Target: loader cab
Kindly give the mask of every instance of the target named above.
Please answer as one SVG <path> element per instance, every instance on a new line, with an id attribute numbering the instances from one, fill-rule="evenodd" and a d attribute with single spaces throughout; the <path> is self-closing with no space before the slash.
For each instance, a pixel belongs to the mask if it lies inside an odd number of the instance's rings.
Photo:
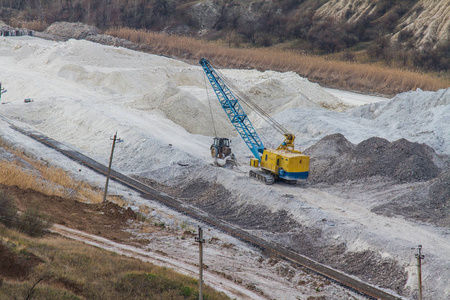
<path id="1" fill-rule="evenodd" d="M 222 158 L 231 154 L 231 149 L 230 145 L 231 141 L 227 138 L 223 138 L 215 137 L 213 141 L 213 143 L 210 148 L 211 152 L 211 156 L 214 158 Z"/>
<path id="2" fill-rule="evenodd" d="M 224 147 L 222 146 L 230 147 L 230 140 L 227 138 L 221 138 L 215 137 L 213 142 L 213 146 L 214 145 L 218 147 Z"/>

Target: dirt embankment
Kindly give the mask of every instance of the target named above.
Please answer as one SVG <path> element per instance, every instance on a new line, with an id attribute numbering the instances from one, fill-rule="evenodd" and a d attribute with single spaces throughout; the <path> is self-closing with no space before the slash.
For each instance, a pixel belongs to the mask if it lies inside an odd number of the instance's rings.
<path id="1" fill-rule="evenodd" d="M 27 278 L 31 273 L 33 268 L 43 261 L 33 254 L 28 252 L 24 253 L 21 252 L 17 253 L 14 252 L 1 242 L 0 244 L 0 273 L 2 277 L 10 279 L 19 280 L 23 280 Z"/>
<path id="2" fill-rule="evenodd" d="M 124 241 L 130 239 L 131 235 L 123 230 L 129 227 L 128 221 L 137 219 L 136 213 L 129 208 L 125 209 L 111 202 L 96 204 L 83 203 L 73 200 L 65 199 L 55 196 L 49 196 L 31 189 L 23 190 L 15 186 L 8 186 L 0 184 L 0 189 L 6 194 L 13 196 L 16 200 L 16 204 L 19 211 L 24 211 L 28 208 L 35 208 L 50 216 L 53 222 L 93 234 L 100 235 L 106 238 L 116 241 Z"/>

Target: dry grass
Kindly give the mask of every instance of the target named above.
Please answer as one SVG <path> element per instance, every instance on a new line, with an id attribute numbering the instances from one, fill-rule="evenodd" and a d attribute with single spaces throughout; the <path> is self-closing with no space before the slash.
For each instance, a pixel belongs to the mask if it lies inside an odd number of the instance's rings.
<path id="1" fill-rule="evenodd" d="M 139 212 L 145 215 L 149 215 L 153 210 L 153 209 L 145 205 L 139 205 Z"/>
<path id="2" fill-rule="evenodd" d="M 54 167 L 49 167 L 40 162 L 30 160 L 33 169 L 25 169 L 22 164 L 18 162 L 0 161 L 0 183 L 6 185 L 13 186 L 17 186 L 22 189 L 32 189 L 51 196 L 59 196 L 65 198 L 74 199 L 78 201 L 92 203 L 101 203 L 103 198 L 102 192 L 85 182 L 75 180 L 64 170 Z M 111 200 L 115 200 L 118 197 L 111 197 Z"/>
<path id="3" fill-rule="evenodd" d="M 309 79 L 320 83 L 325 86 L 335 87 L 353 90 L 378 93 L 390 95 L 419 88 L 423 90 L 435 90 L 450 87 L 450 80 L 432 75 L 397 69 L 392 69 L 375 65 L 328 60 L 322 57 L 299 54 L 291 51 L 260 48 L 231 48 L 227 46 L 183 36 L 169 35 L 141 30 L 125 28 L 116 28 L 107 30 L 106 34 L 129 40 L 133 42 L 149 45 L 154 53 L 169 55 L 188 60 L 196 60 L 205 57 L 219 67 L 248 68 L 255 68 L 261 70 L 293 71 Z"/>
<path id="4" fill-rule="evenodd" d="M 6 185 L 13 186 L 17 186 L 22 189 L 32 189 L 51 196 L 57 196 L 82 202 L 96 204 L 103 202 L 104 190 L 93 186 L 84 181 L 76 180 L 66 171 L 39 160 L 1 140 L 0 137 L 0 146 L 20 158 L 20 160 L 10 161 L 0 160 L 0 183 Z M 128 200 L 120 196 L 112 195 L 108 195 L 106 199 L 110 202 L 115 203 L 122 207 L 128 206 Z"/>
<path id="5" fill-rule="evenodd" d="M 32 189 L 51 196 L 59 196 L 65 198 L 73 199 L 78 201 L 92 203 L 101 203 L 103 199 L 103 194 L 101 190 L 90 185 L 87 182 L 75 180 L 70 174 L 62 169 L 52 166 L 45 162 L 40 161 L 26 153 L 12 146 L 6 142 L 0 139 L 0 147 L 15 155 L 18 159 L 12 161 L 0 160 L 0 183 L 6 185 L 13 186 L 17 186 L 22 189 Z M 117 201 L 123 204 L 124 200 L 118 198 L 120 197 L 108 197 L 108 200 Z"/>
<path id="6" fill-rule="evenodd" d="M 30 21 L 20 20 L 13 19 L 9 22 L 11 27 L 24 28 L 31 30 L 38 31 L 44 31 L 49 25 L 49 24 L 43 21 L 38 20 L 34 20 Z"/>
<path id="7" fill-rule="evenodd" d="M 32 239 L 24 235 L 0 226 L 1 243 L 7 243 L 12 251 L 26 257 L 34 256 L 40 259 L 41 263 L 33 268 L 29 278 L 23 281 L 4 279 L 0 288 L 0 299 L 25 299 L 32 285 L 40 278 L 46 278 L 37 285 L 34 299 L 147 299 L 150 295 L 155 299 L 197 299 L 197 279 L 179 274 L 172 270 L 164 267 L 159 267 L 143 261 L 123 256 L 75 241 L 55 236 L 38 239 Z M 224 295 L 214 290 L 208 286 L 204 286 L 205 299 L 230 299 Z"/>
<path id="8" fill-rule="evenodd" d="M 0 183 L 11 186 L 15 185 L 23 189 L 33 189 L 41 192 L 48 195 L 61 195 L 61 190 L 57 186 L 53 185 L 42 180 L 40 178 L 36 173 L 23 169 L 18 163 L 14 162 L 0 161 L 0 167 L 1 171 L 0 176 Z"/>

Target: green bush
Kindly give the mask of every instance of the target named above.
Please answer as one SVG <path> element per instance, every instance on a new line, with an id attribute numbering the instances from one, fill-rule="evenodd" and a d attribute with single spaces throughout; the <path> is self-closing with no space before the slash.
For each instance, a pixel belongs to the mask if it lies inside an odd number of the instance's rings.
<path id="1" fill-rule="evenodd" d="M 48 229 L 52 226 L 52 222 L 48 218 L 48 217 L 44 215 L 40 212 L 35 209 L 31 208 L 25 211 L 24 213 L 19 216 L 17 225 L 17 229 L 22 232 L 32 237 L 39 237 L 44 235 L 48 233 Z"/>

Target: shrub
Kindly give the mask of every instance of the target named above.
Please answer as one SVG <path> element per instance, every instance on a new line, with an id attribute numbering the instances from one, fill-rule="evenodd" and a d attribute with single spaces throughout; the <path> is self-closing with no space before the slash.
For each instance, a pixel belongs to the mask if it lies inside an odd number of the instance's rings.
<path id="1" fill-rule="evenodd" d="M 385 36 L 384 37 L 380 37 L 367 49 L 367 53 L 369 57 L 376 58 L 381 58 L 389 62 L 392 58 L 393 49 L 390 44 L 390 40 L 389 37 Z"/>
<path id="2" fill-rule="evenodd" d="M 20 215 L 17 226 L 18 230 L 32 237 L 39 237 L 45 235 L 48 231 L 48 229 L 52 226 L 52 222 L 44 215 L 40 212 L 35 209 L 27 209 L 24 213 Z"/>
<path id="3" fill-rule="evenodd" d="M 12 196 L 6 194 L 2 191 L 0 191 L 0 222 L 4 224 L 4 225 L 8 227 L 12 227 L 16 224 L 17 208 L 15 202 Z"/>
<path id="4" fill-rule="evenodd" d="M 328 53 L 339 51 L 345 47 L 343 40 L 343 31 L 339 27 L 338 23 L 333 17 L 329 17 L 325 19 L 318 22 L 313 26 L 312 26 L 307 35 L 307 37 L 311 44 L 312 48 L 317 48 L 324 51 Z"/>
<path id="5" fill-rule="evenodd" d="M 450 38 L 435 47 L 431 44 L 425 45 L 422 51 L 418 50 L 414 51 L 413 59 L 416 66 L 418 66 L 426 70 L 430 70 L 445 71 L 450 69 Z"/>

